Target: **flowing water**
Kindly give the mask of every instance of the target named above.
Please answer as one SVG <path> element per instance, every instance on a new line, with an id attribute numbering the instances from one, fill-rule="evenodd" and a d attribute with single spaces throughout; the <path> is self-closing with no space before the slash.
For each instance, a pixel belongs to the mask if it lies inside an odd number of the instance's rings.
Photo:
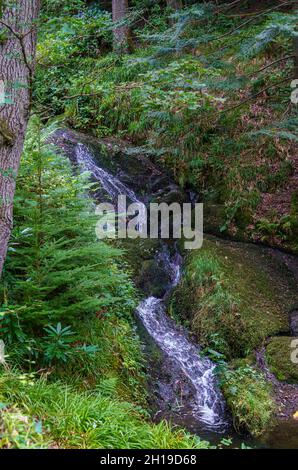
<path id="1" fill-rule="evenodd" d="M 78 143 L 75 149 L 75 155 L 76 161 L 83 171 L 87 171 L 91 173 L 92 177 L 101 184 L 102 187 L 114 201 L 118 195 L 126 195 L 131 202 L 140 202 L 134 192 L 130 189 L 117 178 L 98 166 L 95 162 L 93 157 L 89 149 L 82 143 Z"/>
<path id="2" fill-rule="evenodd" d="M 172 320 L 168 316 L 166 311 L 165 298 L 161 299 L 150 297 L 141 302 L 137 309 L 137 313 L 141 319 L 147 331 L 164 353 L 173 359 L 191 383 L 195 391 L 195 397 L 193 411 L 193 418 L 197 420 L 213 430 L 222 430 L 226 427 L 224 402 L 215 379 L 214 370 L 215 366 L 208 358 L 200 356 L 200 350 L 187 337 L 186 332 L 178 328 Z M 169 253 L 165 246 L 158 256 L 164 266 L 165 271 L 169 272 L 172 282 L 165 296 L 169 295 L 169 291 L 179 283 L 180 277 L 180 269 L 182 260 L 177 252 L 172 260 Z"/>
<path id="3" fill-rule="evenodd" d="M 172 257 L 165 243 L 157 255 L 158 260 L 171 281 L 164 298 L 149 297 L 140 303 L 136 312 L 145 329 L 161 350 L 175 365 L 191 385 L 194 392 L 193 403 L 191 413 L 192 419 L 205 427 L 214 431 L 223 431 L 227 426 L 224 401 L 217 384 L 214 372 L 215 365 L 207 358 L 200 355 L 200 349 L 190 341 L 186 332 L 176 325 L 174 321 L 167 316 L 166 305 L 166 299 L 170 292 L 179 282 L 182 259 L 177 250 Z M 120 194 L 126 195 L 131 202 L 139 202 L 135 193 L 117 178 L 98 166 L 95 162 L 91 153 L 85 145 L 78 143 L 75 152 L 77 163 L 84 171 L 89 171 L 113 200 Z"/>

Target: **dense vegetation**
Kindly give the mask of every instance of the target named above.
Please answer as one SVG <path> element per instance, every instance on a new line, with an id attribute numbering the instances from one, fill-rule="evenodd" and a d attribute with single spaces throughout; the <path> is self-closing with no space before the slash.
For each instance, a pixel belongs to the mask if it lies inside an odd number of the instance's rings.
<path id="1" fill-rule="evenodd" d="M 93 212 L 87 190 L 91 188 L 86 175 L 74 175 L 69 162 L 44 143 L 38 121 L 32 123 L 27 136 L 15 205 L 15 227 L 1 287 L 2 304 L 1 313 L 1 331 L 6 347 L 6 366 L 1 371 L 1 447 L 35 447 L 46 446 L 100 448 L 193 447 L 208 446 L 196 438 L 189 437 L 182 431 L 173 432 L 167 424 L 151 425 L 147 423 L 145 380 L 140 343 L 135 331 L 132 314 L 137 298 L 120 251 L 95 239 Z"/>
<path id="2" fill-rule="evenodd" d="M 209 236 L 201 250 L 196 250 L 187 256 L 182 281 L 175 291 L 171 298 L 169 311 L 174 318 L 188 325 L 207 355 L 218 364 L 218 370 L 224 394 L 233 413 L 236 425 L 240 427 L 246 427 L 253 435 L 261 434 L 269 425 L 276 408 L 272 398 L 272 389 L 256 366 L 255 351 L 266 343 L 267 338 L 272 337 L 267 349 L 268 362 L 279 379 L 295 381 L 297 366 L 290 361 L 290 338 L 274 336 L 288 332 L 288 315 L 289 305 L 294 305 L 297 294 L 296 284 L 292 277 L 277 260 L 271 259 L 267 252 L 255 246 L 220 240 Z"/>
<path id="3" fill-rule="evenodd" d="M 140 295 L 134 284 L 132 255 L 114 244 L 95 240 L 92 194 L 96 189 L 88 174 L 79 174 L 48 140 L 50 133 L 61 124 L 100 137 L 113 137 L 126 142 L 168 169 L 182 189 L 193 191 L 205 202 L 206 227 L 209 232 L 248 241 L 260 241 L 298 253 L 298 212 L 297 107 L 290 103 L 293 49 L 297 15 L 292 2 L 268 2 L 268 7 L 259 9 L 254 1 L 233 6 L 219 2 L 185 2 L 184 8 L 174 11 L 161 1 L 134 0 L 123 21 L 131 31 L 128 47 L 121 51 L 113 49 L 113 20 L 105 2 L 46 0 L 41 11 L 33 93 L 33 109 L 18 177 L 14 211 L 14 227 L 1 283 L 0 333 L 5 343 L 5 359 L 0 367 L 0 448 L 208 448 L 211 444 L 165 422 L 153 424 L 148 411 L 147 380 L 143 349 L 136 331 L 133 313 Z M 205 243 L 203 250 L 188 255 L 182 281 L 169 301 L 170 315 L 189 328 L 208 356 L 218 363 L 218 376 L 237 429 L 245 428 L 259 436 L 269 425 L 276 409 L 271 387 L 257 368 L 253 354 L 268 338 L 287 331 L 287 302 L 294 297 L 292 286 L 286 288 L 275 266 L 255 263 L 253 251 L 245 252 L 229 244 L 220 245 L 212 238 Z M 288 339 L 274 337 L 267 346 L 266 356 L 271 369 L 280 380 L 297 382 L 297 370 L 292 364 L 278 363 L 280 346 L 286 348 Z"/>
<path id="4" fill-rule="evenodd" d="M 166 9 L 158 2 L 138 2 L 125 20 L 132 26 L 134 51 L 120 56 L 112 51 L 111 18 L 95 5 L 78 16 L 70 16 L 68 7 L 64 16 L 55 17 L 55 10 L 50 10 L 51 18 L 46 29 L 41 34 L 38 51 L 38 68 L 35 86 L 35 97 L 39 111 L 48 116 L 62 115 L 72 127 L 88 130 L 98 136 L 118 135 L 169 165 L 180 185 L 196 191 L 210 208 L 211 214 L 210 227 L 213 231 L 251 240 L 260 240 L 297 249 L 297 196 L 296 192 L 297 172 L 297 109 L 290 101 L 293 66 L 293 40 L 297 18 L 296 11 L 289 10 L 290 2 L 283 8 L 273 2 L 259 12 L 253 1 L 236 11 L 224 5 L 220 7 L 211 2 L 206 4 L 196 3 L 190 7 L 174 13 Z"/>

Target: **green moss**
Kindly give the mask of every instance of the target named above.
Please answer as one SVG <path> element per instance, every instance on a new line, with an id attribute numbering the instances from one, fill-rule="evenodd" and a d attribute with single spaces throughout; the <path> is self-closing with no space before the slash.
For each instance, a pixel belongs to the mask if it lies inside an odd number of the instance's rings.
<path id="1" fill-rule="evenodd" d="M 133 275 L 134 279 L 139 278 L 143 263 L 147 261 L 152 260 L 155 256 L 159 248 L 160 244 L 160 240 L 156 239 L 131 239 L 127 238 L 127 239 L 116 240 L 115 244 L 125 251 L 125 258 Z"/>
<path id="2" fill-rule="evenodd" d="M 264 377 L 251 366 L 243 365 L 233 369 L 228 369 L 223 373 L 222 380 L 222 389 L 228 405 L 234 417 L 234 424 L 239 430 L 244 429 L 248 430 L 253 436 L 259 436 L 267 430 L 271 423 L 274 414 L 275 406 L 271 397 L 271 386 L 266 382 Z"/>
<path id="3" fill-rule="evenodd" d="M 294 351 L 294 349 L 291 345 L 292 341 L 298 338 L 290 337 L 272 337 L 266 349 L 266 359 L 271 371 L 273 372 L 278 380 L 293 383 L 298 383 L 298 365 L 291 361 L 291 355 Z"/>
<path id="4" fill-rule="evenodd" d="M 291 284 L 288 271 L 283 271 L 281 265 L 271 259 L 267 252 L 258 247 L 218 240 L 211 238 L 204 241 L 203 248 L 192 252 L 188 257 L 181 285 L 175 290 L 171 303 L 171 310 L 174 316 L 190 323 L 192 332 L 196 334 L 200 343 L 204 346 L 214 347 L 214 337 L 220 338 L 220 346 L 216 345 L 218 350 L 229 358 L 244 357 L 255 348 L 261 345 L 266 338 L 275 334 L 288 331 L 288 319 L 287 312 L 295 297 L 295 286 Z"/>
<path id="5" fill-rule="evenodd" d="M 0 119 L 0 138 L 1 144 L 11 146 L 14 144 L 16 137 L 15 135 L 10 128 L 6 120 L 2 119 Z"/>

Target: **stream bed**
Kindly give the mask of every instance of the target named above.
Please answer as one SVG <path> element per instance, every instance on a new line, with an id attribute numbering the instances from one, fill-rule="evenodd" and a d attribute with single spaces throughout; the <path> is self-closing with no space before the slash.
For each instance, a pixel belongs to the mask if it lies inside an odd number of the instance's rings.
<path id="1" fill-rule="evenodd" d="M 200 354 L 200 347 L 193 342 L 188 333 L 182 326 L 176 324 L 167 314 L 167 298 L 179 282 L 183 260 L 178 251 L 174 242 L 160 242 L 159 247 L 154 256 L 164 275 L 169 281 L 166 290 L 159 296 L 149 294 L 140 303 L 136 311 L 136 318 L 144 345 L 145 353 L 148 358 L 148 368 L 150 379 L 150 400 L 152 407 L 154 420 L 166 419 L 174 423 L 182 426 L 215 444 L 221 441 L 222 437 L 233 439 L 233 446 L 239 446 L 244 442 L 247 446 L 258 447 L 280 447 L 289 446 L 293 448 L 298 448 L 298 422 L 290 421 L 281 422 L 261 441 L 256 441 L 246 436 L 240 436 L 233 430 L 232 421 L 226 408 L 225 401 L 220 390 L 215 373 L 215 364 L 209 359 Z M 126 195 L 128 200 L 132 202 L 137 202 L 145 200 L 131 187 L 106 168 L 100 166 L 91 148 L 83 142 L 73 142 L 70 160 L 83 171 L 89 171 L 93 180 L 98 182 L 110 201 L 115 201 L 118 195 Z M 59 144 L 65 150 L 61 142 L 68 142 L 70 138 L 68 131 L 64 131 L 58 135 Z M 102 201 L 102 192 L 98 198 Z"/>

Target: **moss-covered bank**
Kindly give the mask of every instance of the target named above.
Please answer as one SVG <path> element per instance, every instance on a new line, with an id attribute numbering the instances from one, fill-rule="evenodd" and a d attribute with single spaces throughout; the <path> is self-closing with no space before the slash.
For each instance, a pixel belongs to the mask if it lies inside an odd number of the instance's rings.
<path id="1" fill-rule="evenodd" d="M 261 373 L 245 361 L 241 360 L 231 365 L 220 374 L 222 389 L 228 406 L 233 416 L 233 421 L 236 429 L 241 430 L 245 429 L 255 436 L 260 436 L 270 427 L 275 406 L 272 396 L 272 387 L 265 379 L 262 373 Z"/>
<path id="2" fill-rule="evenodd" d="M 175 290 L 169 303 L 169 310 L 172 316 L 188 325 L 198 342 L 213 359 L 220 362 L 219 372 L 223 392 L 233 416 L 236 427 L 245 428 L 255 435 L 259 435 L 269 427 L 275 408 L 271 387 L 261 372 L 257 370 L 254 358 L 254 351 L 267 341 L 268 337 L 289 333 L 289 313 L 297 301 L 296 285 L 291 273 L 268 249 L 256 246 L 217 239 L 209 236 L 205 238 L 202 249 L 190 252 L 187 256 L 181 284 Z M 272 354 L 276 339 L 268 347 L 268 352 Z M 271 358 L 271 363 L 276 365 L 276 359 Z"/>
<path id="3" fill-rule="evenodd" d="M 292 383 L 298 383 L 298 363 L 293 361 L 298 361 L 298 356 L 297 352 L 298 346 L 298 337 L 272 337 L 269 342 L 266 349 L 266 357 L 267 363 L 270 369 L 274 374 L 278 380 L 287 382 Z"/>
<path id="4" fill-rule="evenodd" d="M 187 259 L 182 281 L 171 299 L 170 310 L 175 317 L 188 322 L 191 330 L 196 336 L 201 346 L 214 347 L 229 359 L 246 356 L 259 346 L 267 337 L 289 331 L 288 312 L 295 303 L 296 296 L 295 285 L 290 273 L 264 249 L 255 246 L 230 242 L 208 237 L 204 242 L 202 249 L 191 252 Z"/>

